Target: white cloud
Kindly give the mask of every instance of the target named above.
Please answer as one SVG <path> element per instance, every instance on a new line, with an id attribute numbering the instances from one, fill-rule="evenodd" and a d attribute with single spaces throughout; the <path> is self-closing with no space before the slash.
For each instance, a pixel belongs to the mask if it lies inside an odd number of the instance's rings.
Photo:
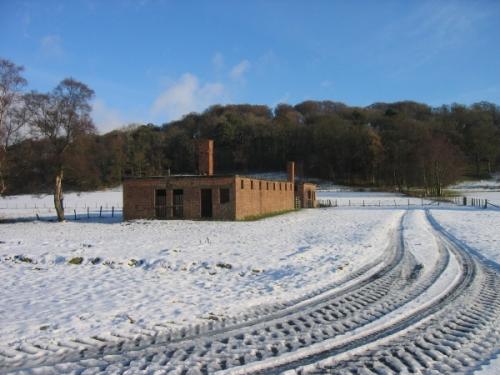
<path id="1" fill-rule="evenodd" d="M 42 38 L 40 42 L 40 46 L 42 54 L 46 57 L 62 57 L 64 54 L 64 50 L 62 46 L 62 38 L 57 35 L 47 35 Z"/>
<path id="2" fill-rule="evenodd" d="M 232 68 L 229 74 L 232 80 L 242 80 L 245 73 L 249 70 L 251 65 L 249 61 L 245 59 L 246 60 L 243 60 Z"/>
<path id="3" fill-rule="evenodd" d="M 216 70 L 220 70 L 224 68 L 224 60 L 223 55 L 219 52 L 217 52 L 212 59 L 212 63 L 214 67 Z"/>
<path id="4" fill-rule="evenodd" d="M 202 111 L 211 105 L 220 103 L 225 100 L 226 90 L 223 84 L 219 83 L 210 83 L 200 84 L 198 78 L 194 75 L 190 73 L 185 73 L 179 80 L 174 83 L 158 96 L 152 105 L 151 112 L 155 117 L 162 116 L 166 116 L 167 121 L 176 120 L 189 113 Z"/>
<path id="5" fill-rule="evenodd" d="M 104 101 L 97 99 L 95 99 L 92 104 L 92 117 L 94 121 L 99 132 L 103 134 L 105 133 L 124 126 L 125 122 L 122 118 L 118 110 L 110 108 L 106 105 Z"/>

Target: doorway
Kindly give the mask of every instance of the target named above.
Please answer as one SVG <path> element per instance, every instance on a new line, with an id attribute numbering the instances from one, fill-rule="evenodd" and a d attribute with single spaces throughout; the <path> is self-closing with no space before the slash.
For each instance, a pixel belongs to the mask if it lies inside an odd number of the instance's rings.
<path id="1" fill-rule="evenodd" d="M 201 217 L 204 218 L 212 218 L 212 189 L 201 189 Z"/>
<path id="2" fill-rule="evenodd" d="M 174 189 L 173 192 L 173 217 L 176 218 L 182 218 L 183 216 L 183 190 L 181 189 Z"/>
<path id="3" fill-rule="evenodd" d="M 155 217 L 158 219 L 165 219 L 167 216 L 166 194 L 166 189 L 156 189 L 155 194 Z"/>

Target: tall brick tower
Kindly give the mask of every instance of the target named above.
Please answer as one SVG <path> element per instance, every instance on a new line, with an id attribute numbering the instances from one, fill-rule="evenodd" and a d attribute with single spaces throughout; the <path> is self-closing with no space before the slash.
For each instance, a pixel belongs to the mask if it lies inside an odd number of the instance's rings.
<path id="1" fill-rule="evenodd" d="M 205 175 L 212 176 L 214 171 L 213 154 L 213 140 L 202 139 L 198 141 L 197 145 L 198 151 L 198 171 L 200 175 Z"/>

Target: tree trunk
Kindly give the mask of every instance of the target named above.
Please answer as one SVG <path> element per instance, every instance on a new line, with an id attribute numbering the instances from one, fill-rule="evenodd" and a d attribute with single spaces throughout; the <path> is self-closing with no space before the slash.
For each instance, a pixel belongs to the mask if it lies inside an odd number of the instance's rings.
<path id="1" fill-rule="evenodd" d="M 7 163 L 6 150 L 3 146 L 0 146 L 0 195 L 4 194 L 7 188 L 5 178 L 5 173 L 3 173 L 7 171 L 6 165 L 7 167 Z"/>
<path id="2" fill-rule="evenodd" d="M 480 161 L 479 154 L 476 153 L 475 156 L 476 175 L 478 178 L 480 175 Z"/>
<path id="3" fill-rule="evenodd" d="M 5 179 L 3 171 L 4 167 L 1 163 L 1 160 L 0 163 L 0 195 L 3 195 L 5 192 L 7 187 L 5 183 Z"/>
<path id="4" fill-rule="evenodd" d="M 63 197 L 62 183 L 63 177 L 63 170 L 61 167 L 56 175 L 55 182 L 54 199 L 54 203 L 57 215 L 57 219 L 60 223 L 61 222 L 65 220 L 64 214 Z"/>

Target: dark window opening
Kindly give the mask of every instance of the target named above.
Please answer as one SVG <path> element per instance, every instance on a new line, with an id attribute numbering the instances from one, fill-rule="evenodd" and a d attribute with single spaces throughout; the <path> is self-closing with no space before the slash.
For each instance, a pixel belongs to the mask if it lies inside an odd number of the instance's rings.
<path id="1" fill-rule="evenodd" d="M 244 180 L 241 180 L 241 189 L 244 189 Z"/>
<path id="2" fill-rule="evenodd" d="M 266 182 L 266 190 L 269 190 L 269 184 L 270 183 Z"/>
<path id="3" fill-rule="evenodd" d="M 229 202 L 230 200 L 230 193 L 228 188 L 220 188 L 220 204 L 224 204 Z"/>
<path id="4" fill-rule="evenodd" d="M 263 182 L 259 181 L 259 190 L 262 190 L 262 183 Z"/>
<path id="5" fill-rule="evenodd" d="M 251 180 L 251 188 L 253 191 L 254 187 L 254 182 L 255 181 Z"/>

